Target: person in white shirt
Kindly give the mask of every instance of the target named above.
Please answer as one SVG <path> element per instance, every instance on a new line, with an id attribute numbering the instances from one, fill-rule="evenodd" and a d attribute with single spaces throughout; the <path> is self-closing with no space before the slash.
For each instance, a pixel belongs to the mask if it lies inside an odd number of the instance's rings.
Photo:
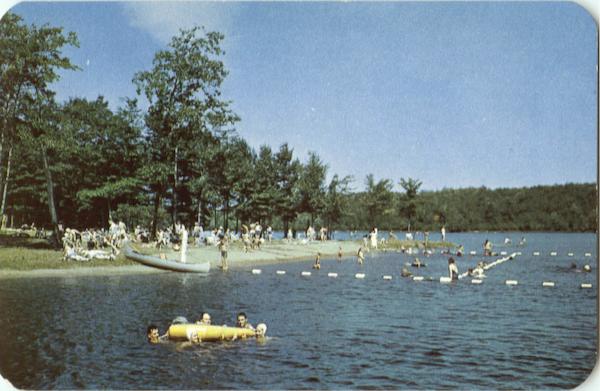
<path id="1" fill-rule="evenodd" d="M 450 257 L 448 261 L 448 265 L 449 277 L 453 280 L 457 280 L 458 278 L 458 269 L 456 264 L 454 258 Z"/>

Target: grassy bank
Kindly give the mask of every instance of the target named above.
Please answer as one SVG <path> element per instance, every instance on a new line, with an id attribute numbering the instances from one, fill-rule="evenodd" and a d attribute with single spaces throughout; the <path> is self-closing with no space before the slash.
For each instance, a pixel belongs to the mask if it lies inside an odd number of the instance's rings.
<path id="1" fill-rule="evenodd" d="M 8 270 L 25 271 L 41 269 L 64 269 L 105 266 L 118 266 L 135 265 L 136 263 L 127 259 L 121 255 L 117 257 L 114 261 L 108 260 L 94 260 L 86 262 L 68 261 L 63 261 L 63 252 L 58 250 L 53 249 L 49 242 L 44 239 L 40 239 L 27 236 L 0 235 L 0 270 Z"/>

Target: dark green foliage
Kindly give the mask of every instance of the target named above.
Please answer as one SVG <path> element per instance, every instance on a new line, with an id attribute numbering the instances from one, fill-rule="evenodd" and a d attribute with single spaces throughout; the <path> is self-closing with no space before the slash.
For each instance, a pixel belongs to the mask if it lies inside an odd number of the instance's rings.
<path id="1" fill-rule="evenodd" d="M 417 194 L 413 199 L 413 205 L 417 206 L 417 213 L 406 213 L 382 219 L 380 227 L 406 230 L 410 218 L 412 218 L 412 230 L 438 231 L 444 223 L 449 231 L 498 230 L 539 231 L 597 231 L 597 192 L 595 184 L 566 184 L 550 186 L 536 186 L 528 188 L 501 189 L 491 190 L 486 188 L 446 189 L 439 191 L 425 191 Z M 348 195 L 349 209 L 358 212 L 344 217 L 340 225 L 348 229 L 368 229 L 372 226 L 366 211 L 369 205 L 363 201 L 367 193 Z M 409 202 L 406 193 L 395 193 L 394 196 L 400 209 L 405 211 Z"/>

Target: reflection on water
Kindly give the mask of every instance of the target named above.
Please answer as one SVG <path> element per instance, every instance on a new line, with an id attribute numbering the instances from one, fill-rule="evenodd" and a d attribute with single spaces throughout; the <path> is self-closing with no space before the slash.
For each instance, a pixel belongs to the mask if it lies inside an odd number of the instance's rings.
<path id="1" fill-rule="evenodd" d="M 397 253 L 368 253 L 364 267 L 353 261 L 322 260 L 322 269 L 306 279 L 300 276 L 301 271 L 310 269 L 312 261 L 264 266 L 261 275 L 250 274 L 251 268 L 206 276 L 169 273 L 146 275 L 0 280 L 0 331 L 0 371 L 17 387 L 41 389 L 105 388 L 130 389 L 258 388 L 262 389 L 389 388 L 431 389 L 448 388 L 572 388 L 585 380 L 596 362 L 596 310 L 597 288 L 596 274 L 565 272 L 571 262 L 590 263 L 596 271 L 595 236 L 584 234 L 528 234 L 528 244 L 522 256 L 488 271 L 484 284 L 420 282 L 399 278 L 400 268 L 412 258 Z M 145 343 L 145 327 L 155 322 L 163 332 L 170 320 L 180 314 L 194 320 L 203 310 L 211 313 L 214 324 L 234 324 L 237 311 L 245 311 L 252 323 L 266 322 L 271 337 L 263 342 L 252 339 L 187 347 L 172 343 L 158 346 Z M 467 250 L 479 250 L 486 237 L 499 244 L 507 234 L 456 234 Z M 446 275 L 447 257 L 439 255 L 425 259 L 428 267 L 411 270 L 427 277 Z M 473 266 L 481 258 L 468 256 L 457 259 L 461 271 Z M 556 257 L 530 255 L 533 250 L 559 252 Z M 519 285 L 511 287 L 504 285 L 505 279 L 518 279 Z M 541 288 L 542 281 L 555 281 L 555 288 Z M 593 289 L 580 289 L 581 282 L 593 283 Z M 353 277 L 358 271 L 366 274 L 364 281 Z M 386 273 L 395 276 L 392 281 L 381 280 Z M 330 271 L 338 272 L 339 278 L 327 278 Z M 593 252 L 593 257 L 583 258 L 585 252 Z M 285 268 L 285 276 L 274 273 Z"/>

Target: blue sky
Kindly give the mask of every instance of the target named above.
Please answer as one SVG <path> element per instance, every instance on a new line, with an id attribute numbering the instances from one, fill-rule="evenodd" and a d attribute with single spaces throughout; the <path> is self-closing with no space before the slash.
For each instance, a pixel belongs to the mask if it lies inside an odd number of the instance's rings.
<path id="1" fill-rule="evenodd" d="M 355 190 L 362 190 L 366 174 L 392 179 L 398 191 L 400 177 L 421 179 L 425 190 L 475 186 L 514 187 L 573 182 L 595 182 L 597 174 L 597 49 L 595 20 L 581 7 L 573 3 L 472 3 L 468 2 L 424 3 L 381 2 L 373 3 L 334 2 L 252 3 L 62 2 L 58 3 L 20 3 L 11 9 L 32 24 L 48 23 L 77 33 L 81 46 L 64 50 L 83 71 L 65 73 L 55 88 L 61 101 L 73 95 L 93 99 L 102 94 L 115 109 L 123 98 L 136 96 L 131 80 L 136 71 L 150 69 L 154 52 L 164 48 L 179 28 L 188 28 L 196 24 L 225 33 L 223 60 L 230 73 L 223 87 L 223 97 L 233 101 L 232 109 L 243 118 L 237 126 L 238 133 L 255 148 L 268 143 L 274 150 L 287 141 L 301 160 L 305 161 L 308 151 L 315 151 L 329 167 L 329 174 L 353 175 Z"/>

